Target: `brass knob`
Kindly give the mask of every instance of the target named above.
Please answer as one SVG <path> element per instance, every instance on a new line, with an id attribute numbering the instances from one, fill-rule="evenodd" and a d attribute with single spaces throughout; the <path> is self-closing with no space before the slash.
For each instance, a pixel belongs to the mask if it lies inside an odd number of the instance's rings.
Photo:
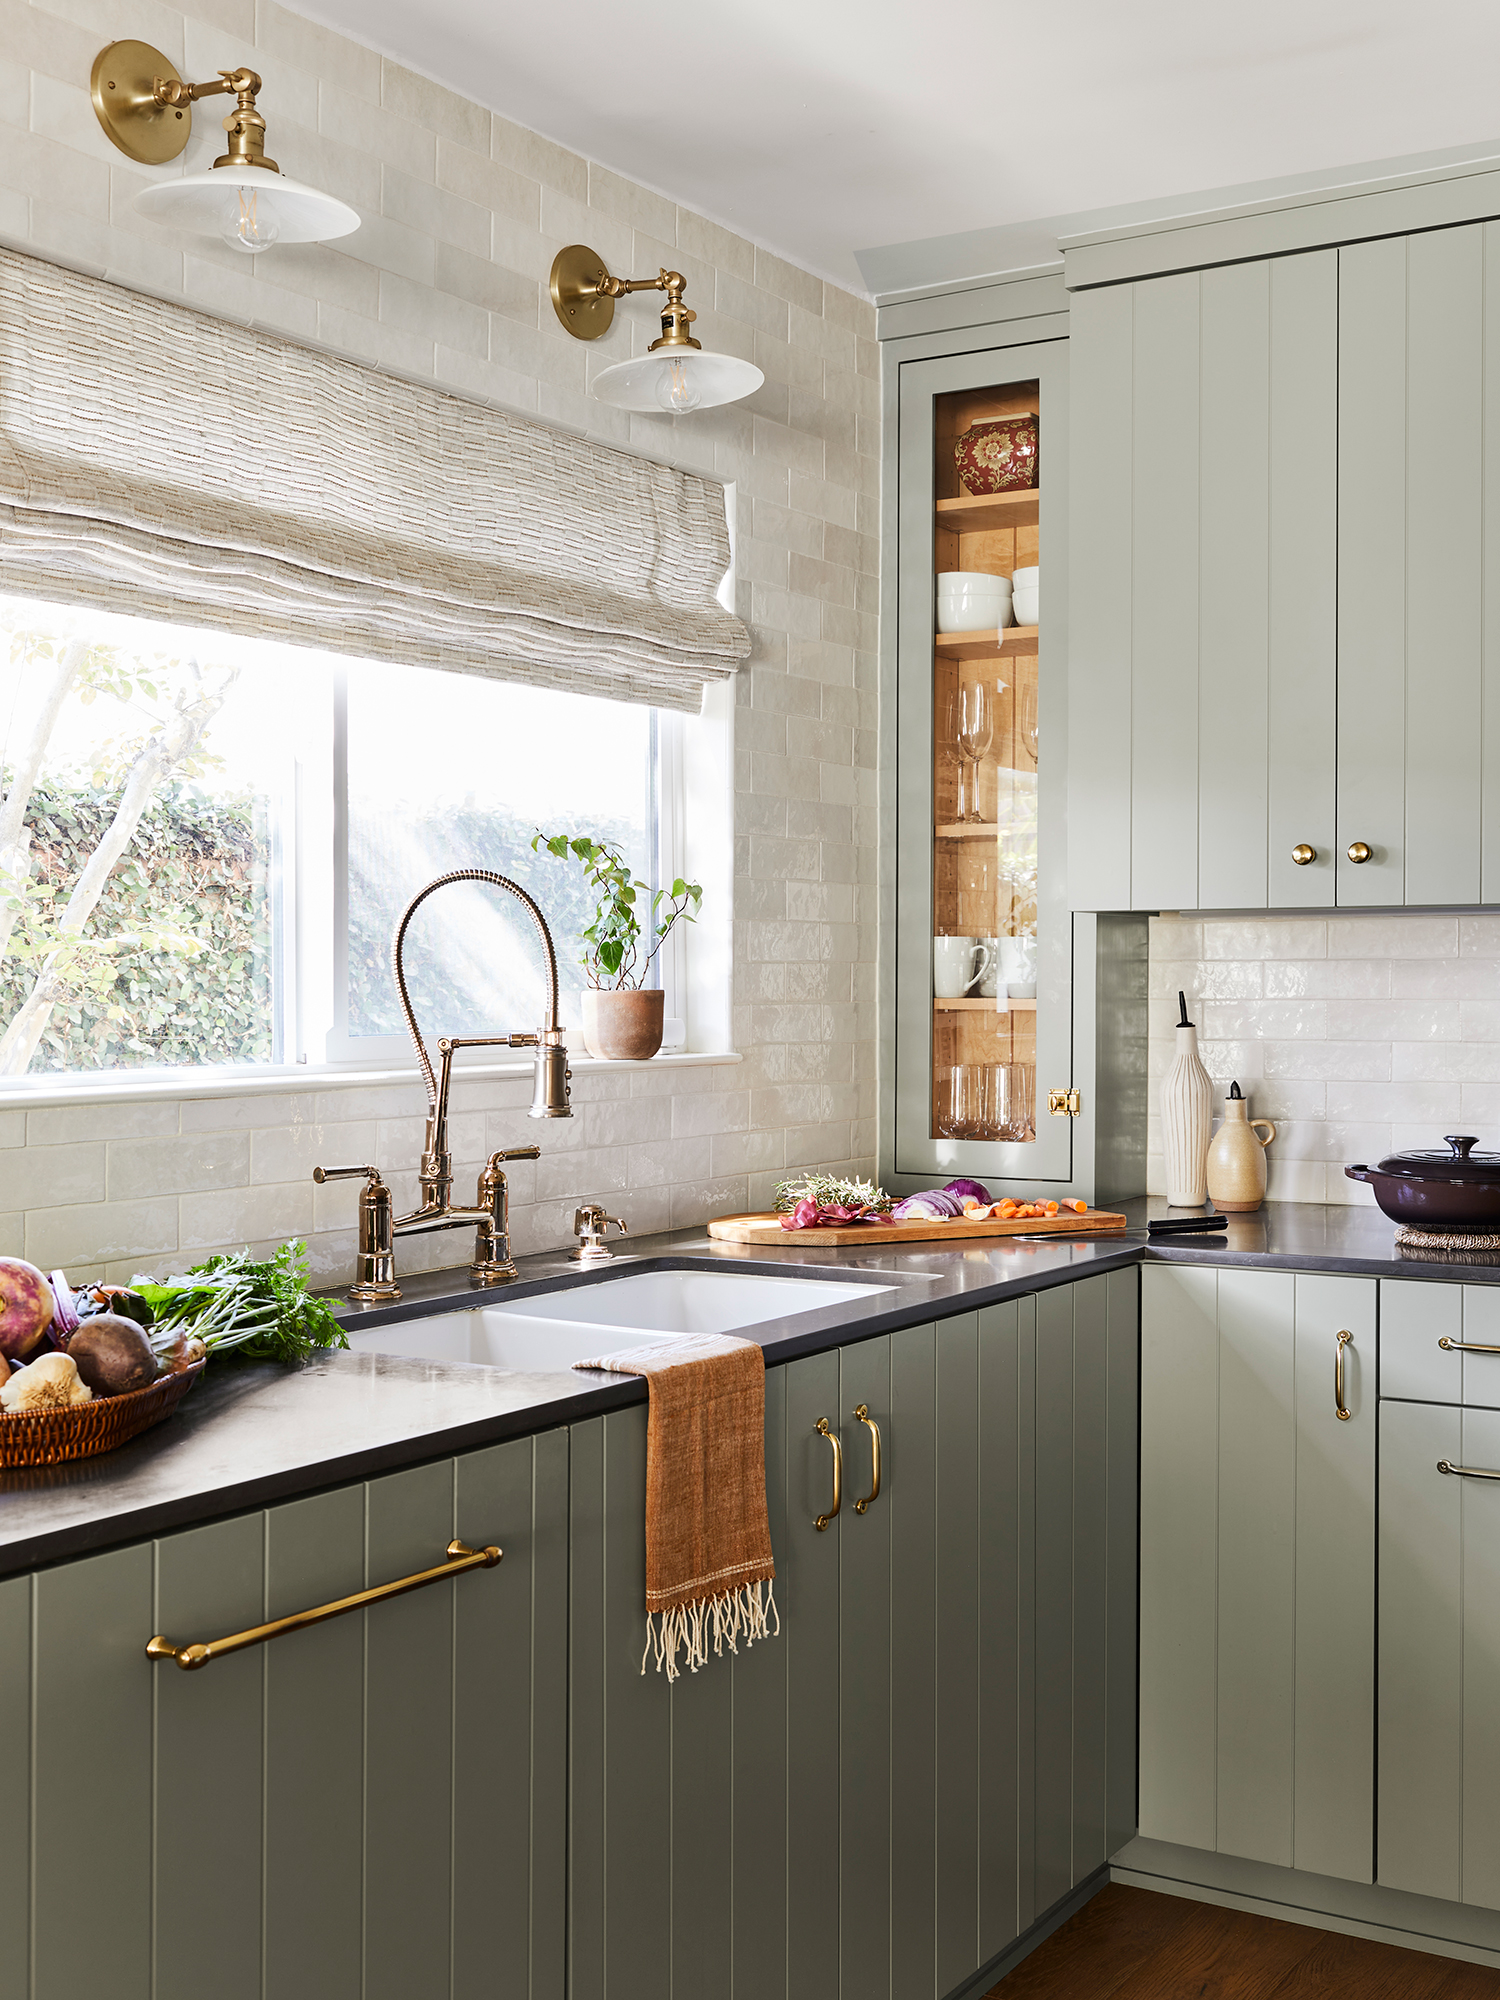
<path id="1" fill-rule="evenodd" d="M 1357 865 L 1365 863 L 1370 859 L 1372 850 L 1367 844 L 1361 841 L 1354 841 L 1347 849 L 1348 858 L 1350 862 Z"/>
<path id="2" fill-rule="evenodd" d="M 1308 865 L 1317 859 L 1317 849 L 1305 843 L 1300 843 L 1293 848 L 1291 858 L 1296 865 L 1303 866 Z"/>

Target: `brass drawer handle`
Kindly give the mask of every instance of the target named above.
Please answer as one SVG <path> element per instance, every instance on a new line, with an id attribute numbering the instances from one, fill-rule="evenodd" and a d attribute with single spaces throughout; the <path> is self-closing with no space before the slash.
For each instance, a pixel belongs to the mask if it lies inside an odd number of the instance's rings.
<path id="1" fill-rule="evenodd" d="M 872 1484 L 870 1493 L 854 1502 L 857 1515 L 863 1515 L 871 1504 L 879 1497 L 881 1486 L 881 1434 L 877 1423 L 869 1414 L 867 1404 L 861 1403 L 855 1407 L 853 1414 L 857 1420 L 866 1425 L 870 1433 L 872 1468 Z"/>
<path id="2" fill-rule="evenodd" d="M 1455 1341 L 1446 1336 L 1441 1336 L 1436 1343 L 1441 1350 L 1453 1352 L 1476 1352 L 1500 1356 L 1500 1346 L 1486 1344 Z"/>
<path id="3" fill-rule="evenodd" d="M 1350 862 L 1357 865 L 1362 865 L 1370 860 L 1372 851 L 1368 844 L 1362 841 L 1355 841 L 1348 846 L 1347 853 Z"/>
<path id="4" fill-rule="evenodd" d="M 1445 1459 L 1437 1462 L 1437 1470 L 1443 1474 L 1490 1480 L 1500 1481 L 1500 1471 L 1456 1465 Z"/>
<path id="5" fill-rule="evenodd" d="M 1304 866 L 1313 863 L 1317 858 L 1317 849 L 1306 843 L 1300 843 L 1291 850 L 1291 857 L 1295 865 Z"/>
<path id="6" fill-rule="evenodd" d="M 815 1527 L 822 1532 L 840 1512 L 842 1493 L 842 1475 L 843 1465 L 841 1441 L 826 1417 L 820 1417 L 815 1426 L 816 1432 L 827 1439 L 833 1450 L 833 1477 L 832 1504 L 830 1510 L 816 1518 Z"/>
<path id="7" fill-rule="evenodd" d="M 1344 1362 L 1346 1345 L 1352 1344 L 1353 1334 L 1347 1330 L 1340 1330 L 1336 1336 L 1335 1397 L 1337 1419 L 1341 1421 L 1350 1420 L 1352 1413 L 1345 1403 L 1344 1387 Z"/>
<path id="8" fill-rule="evenodd" d="M 445 1561 L 440 1565 L 340 1599 L 212 1641 L 178 1646 L 160 1634 L 151 1638 L 145 1650 L 150 1660 L 174 1659 L 183 1670 L 198 1669 L 214 1659 L 253 1646 L 478 1567 L 493 1568 L 502 1561 L 502 1549 L 492 1545 L 477 1550 L 456 1539 L 448 1544 Z"/>

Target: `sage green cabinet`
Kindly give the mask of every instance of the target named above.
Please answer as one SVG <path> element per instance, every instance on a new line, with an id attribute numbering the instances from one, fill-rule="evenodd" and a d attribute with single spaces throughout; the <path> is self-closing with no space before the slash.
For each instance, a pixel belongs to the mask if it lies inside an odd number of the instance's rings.
<path id="1" fill-rule="evenodd" d="M 1500 1782 L 1500 1477 L 1474 1477 L 1475 1470 L 1500 1475 L 1500 1411 L 1383 1398 L 1380 1407 L 1380 1782 L 1378 1878 L 1383 1886 L 1500 1910 L 1500 1824 L 1494 1803 Z M 1469 1469 L 1467 1474 L 1441 1471 L 1440 1463 Z"/>
<path id="2" fill-rule="evenodd" d="M 1074 394 L 1070 728 L 1070 895 L 1080 908 L 1264 908 L 1457 904 L 1500 901 L 1500 652 L 1482 617 L 1486 590 L 1500 580 L 1500 406 L 1499 223 L 1473 223 L 1075 293 L 1070 315 Z"/>
<path id="3" fill-rule="evenodd" d="M 1326 251 L 1077 293 L 1070 314 L 1074 393 L 1071 543 L 1069 885 L 1075 909 L 1326 906 L 1335 900 L 1332 848 L 1335 826 L 1338 303 L 1338 253 Z M 1297 867 L 1291 850 L 1303 842 L 1317 850 L 1313 864 Z"/>
<path id="4" fill-rule="evenodd" d="M 766 1464 L 781 1635 L 669 1685 L 653 1669 L 643 1677 L 645 1410 L 633 1409 L 574 1427 L 572 1491 L 570 1990 L 576 2000 L 734 1999 L 938 2000 L 989 1962 L 1134 1832 L 1136 1273 L 1131 1269 L 769 1369 Z M 836 1430 L 844 1451 L 844 1504 L 824 1531 L 815 1524 L 831 1503 L 832 1452 L 818 1418 Z M 871 1481 L 870 1433 L 853 1412 L 862 1403 L 881 1429 L 882 1492 L 861 1514 Z"/>
<path id="5" fill-rule="evenodd" d="M 1141 1392 L 1140 1831 L 1145 1837 L 1360 1882 L 1373 1879 L 1374 1828 L 1376 1281 L 1339 1276 L 1149 1263 L 1142 1271 Z"/>
<path id="6" fill-rule="evenodd" d="M 176 2000 L 209 1992 L 226 2000 L 367 2000 L 507 1993 L 556 2000 L 564 1993 L 567 1432 L 556 1431 L 59 1566 L 0 1585 L 0 1663 L 12 1736 L 30 1749 L 0 1761 L 0 1839 L 10 1915 L 0 1930 L 0 1989 L 19 2000 Z M 145 1658 L 147 1638 L 209 1639 L 433 1565 L 452 1537 L 504 1547 L 503 1562 L 218 1660 L 191 1674 Z"/>

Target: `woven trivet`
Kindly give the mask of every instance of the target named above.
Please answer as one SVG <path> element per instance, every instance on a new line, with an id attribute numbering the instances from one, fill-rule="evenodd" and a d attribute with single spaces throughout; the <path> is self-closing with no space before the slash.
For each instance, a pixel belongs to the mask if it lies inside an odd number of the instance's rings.
<path id="1" fill-rule="evenodd" d="M 1490 1251 L 1500 1252 L 1500 1232 L 1456 1231 L 1439 1231 L 1403 1225 L 1397 1228 L 1394 1241 L 1398 1247 L 1428 1250 Z"/>

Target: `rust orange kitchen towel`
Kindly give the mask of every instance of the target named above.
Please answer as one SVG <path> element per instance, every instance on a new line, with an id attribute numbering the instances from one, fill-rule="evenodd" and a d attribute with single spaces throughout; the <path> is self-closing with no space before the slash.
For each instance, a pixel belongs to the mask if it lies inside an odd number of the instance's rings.
<path id="1" fill-rule="evenodd" d="M 645 1516 L 647 1641 L 641 1672 L 654 1649 L 657 1669 L 675 1681 L 683 1664 L 694 1673 L 708 1662 L 710 1641 L 716 1655 L 780 1632 L 772 1587 L 775 1571 L 766 1505 L 764 1438 L 765 1380 L 763 1350 L 754 1340 L 705 1333 L 654 1341 L 572 1365 L 644 1376 L 648 1384 L 647 1479 Z"/>

